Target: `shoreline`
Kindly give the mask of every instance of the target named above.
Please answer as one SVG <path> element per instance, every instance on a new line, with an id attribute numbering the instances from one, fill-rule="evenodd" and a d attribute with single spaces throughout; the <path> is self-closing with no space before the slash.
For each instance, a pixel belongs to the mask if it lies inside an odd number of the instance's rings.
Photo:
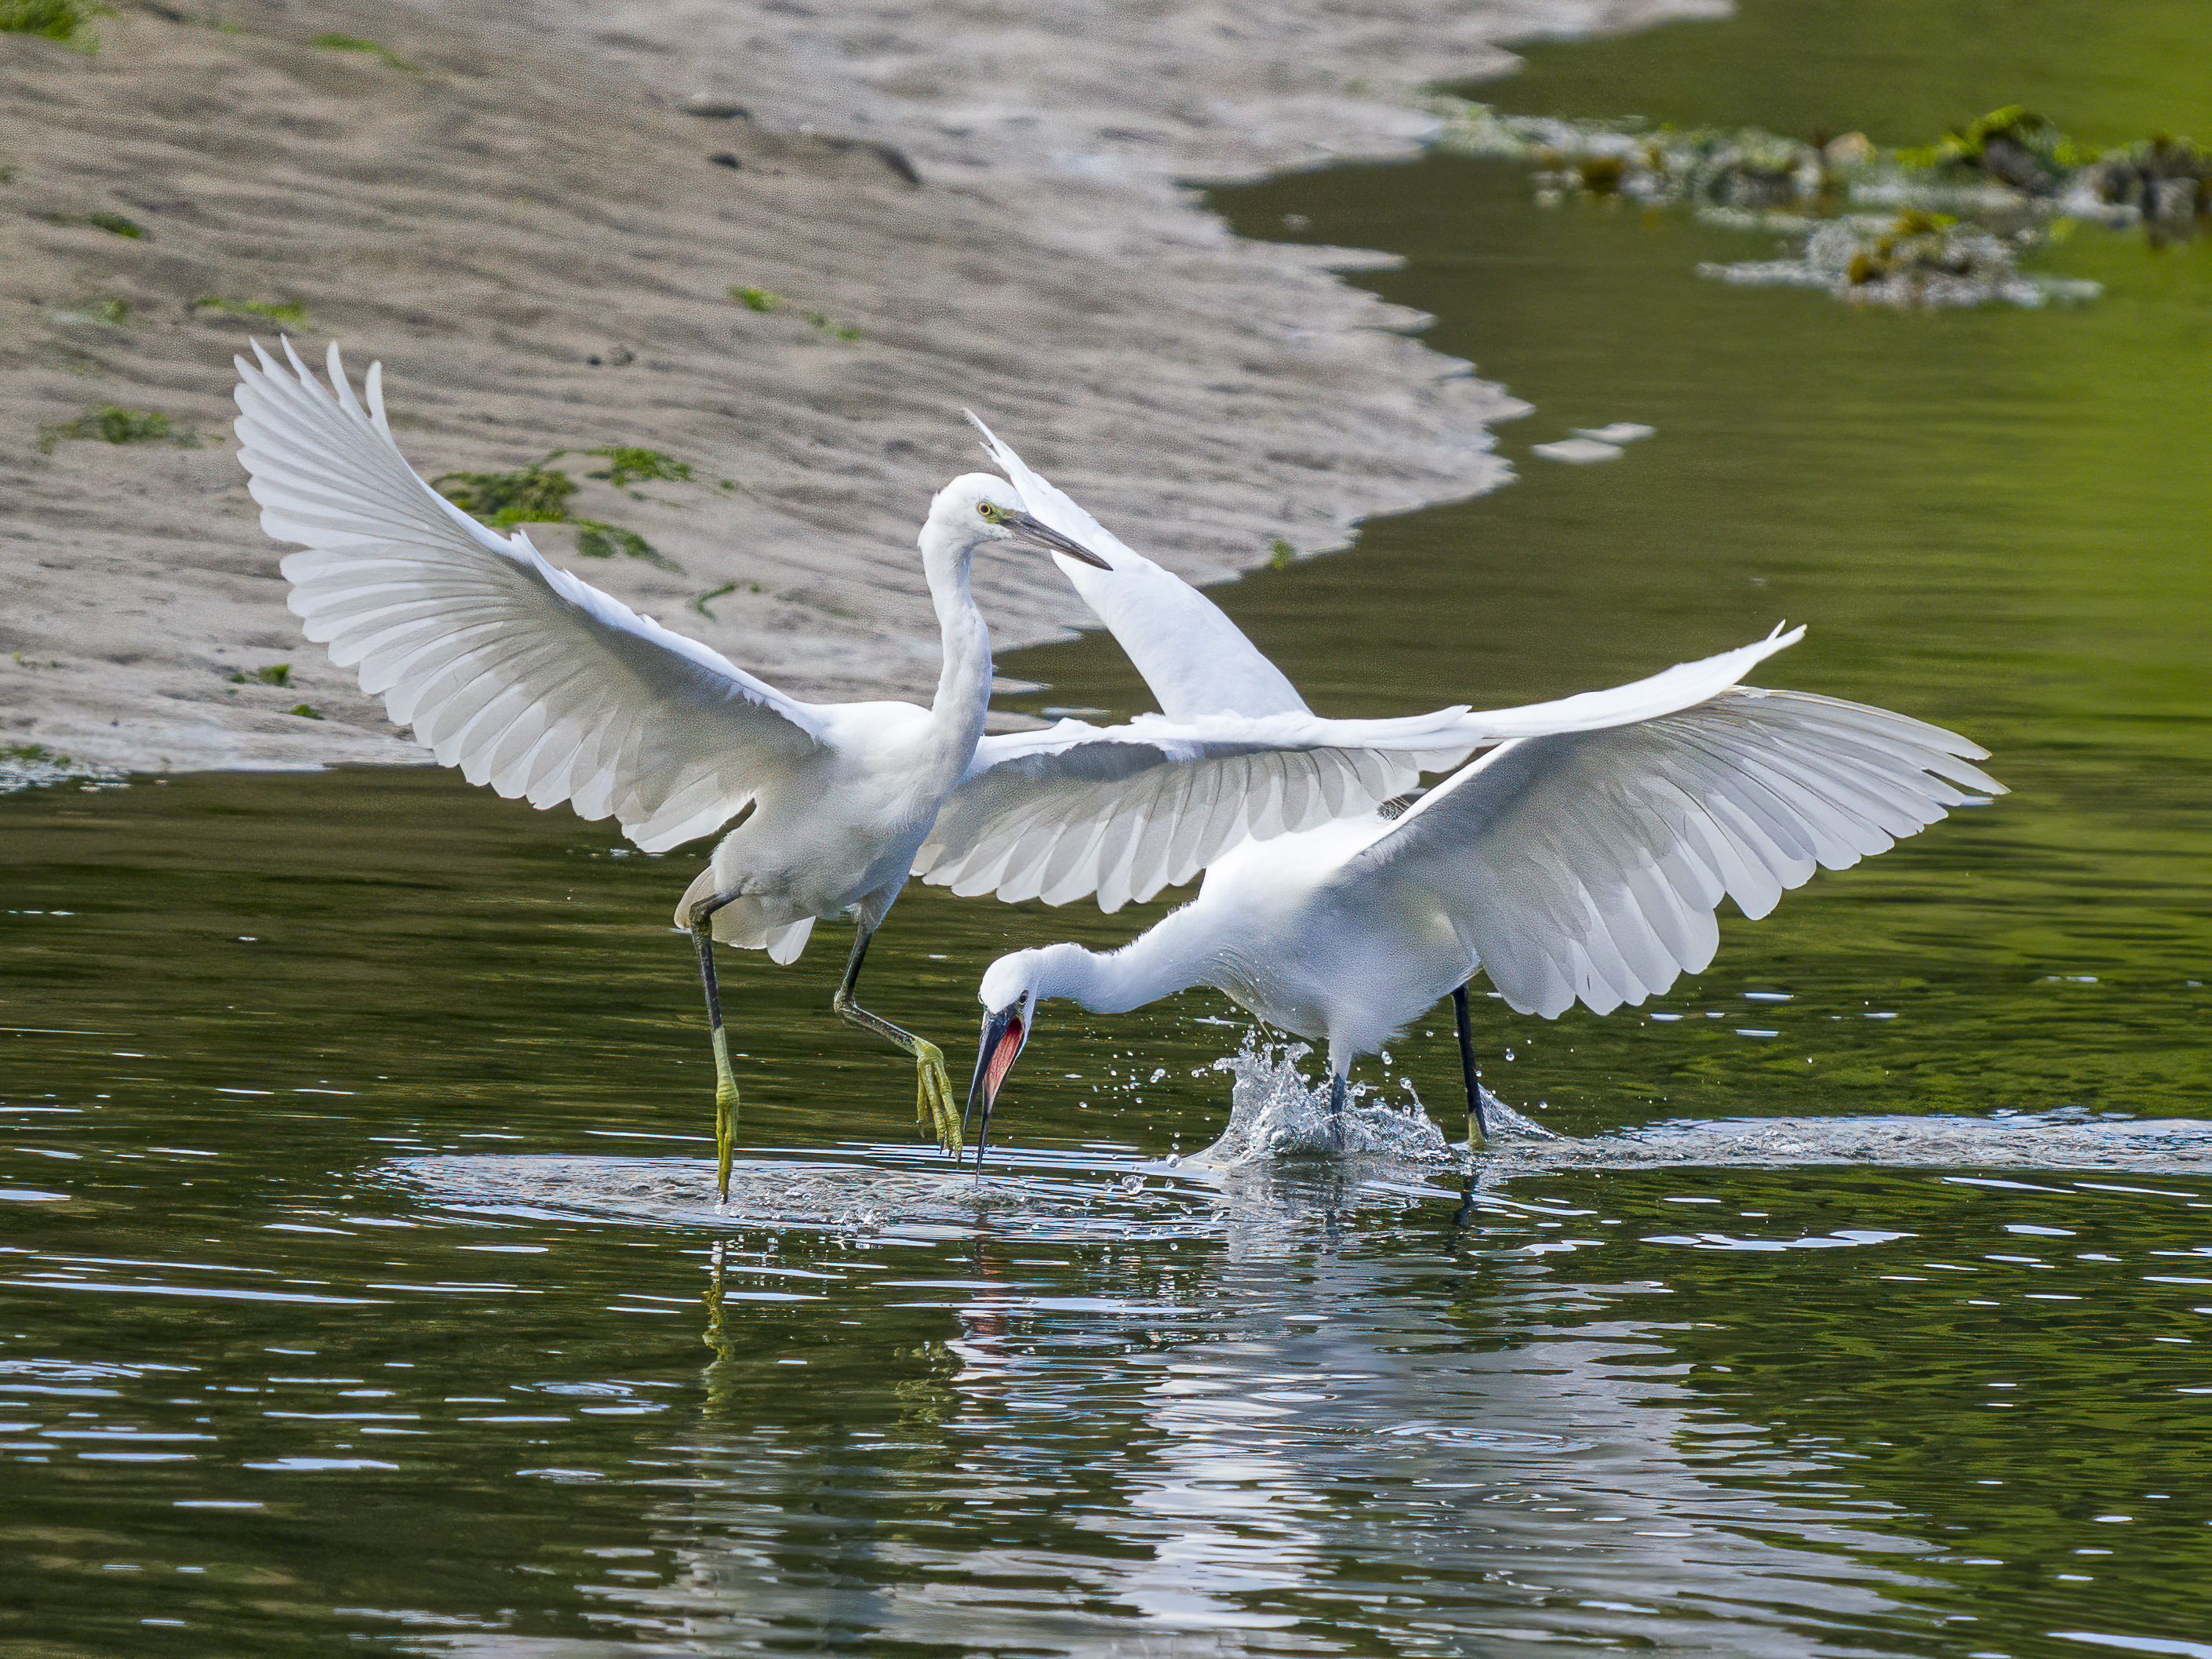
<path id="1" fill-rule="evenodd" d="M 1343 545 L 1362 519 L 1480 492 L 1508 477 L 1488 429 L 1523 406 L 1409 335 L 1425 320 L 1338 279 L 1389 256 L 1240 240 L 1198 205 L 1188 184 L 1417 151 L 1434 125 L 1414 106 L 1422 85 L 1505 72 L 1502 39 L 1616 29 L 1717 9 L 1702 0 L 1511 0 L 1471 8 L 1384 0 L 1361 11 L 1201 5 L 1152 16 L 1102 9 L 1073 32 L 949 5 L 909 9 L 550 4 L 519 21 L 492 5 L 342 0 L 303 21 L 274 0 L 236 0 L 220 29 L 143 9 L 103 20 L 98 54 L 0 35 L 0 159 L 12 165 L 0 309 L 20 323 L 0 356 L 0 482 L 13 496 L 0 606 L 0 746 L 38 745 L 100 768 L 150 772 L 427 760 L 299 630 L 228 436 L 231 351 L 289 331 L 312 362 L 337 338 L 356 377 L 381 359 L 396 435 L 424 475 L 524 467 L 554 451 L 646 446 L 689 463 L 694 479 L 616 488 L 573 457 L 576 514 L 635 531 L 659 559 L 578 557 L 573 526 L 531 527 L 549 557 L 799 696 L 927 696 L 937 674 L 935 624 L 911 541 L 930 494 L 977 462 L 966 405 L 1146 554 L 1201 584 L 1265 563 L 1277 538 L 1304 554 Z M 975 588 L 1002 650 L 1064 638 L 1090 616 L 1048 566 L 979 565 Z M 52 436 L 108 404 L 163 416 L 200 444 Z M 120 216 L 137 237 L 86 222 Z"/>

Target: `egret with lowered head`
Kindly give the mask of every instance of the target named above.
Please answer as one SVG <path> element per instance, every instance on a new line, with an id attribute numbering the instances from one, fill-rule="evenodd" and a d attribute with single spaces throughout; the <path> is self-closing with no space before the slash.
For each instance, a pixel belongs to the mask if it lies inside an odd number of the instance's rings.
<path id="1" fill-rule="evenodd" d="M 994 1104 L 1047 999 L 1067 996 L 1095 1012 L 1122 1012 L 1193 985 L 1210 984 L 1270 1024 L 1326 1045 L 1337 1142 L 1350 1065 L 1449 994 L 1455 1006 L 1471 1145 L 1488 1129 L 1468 1013 L 1468 988 L 1479 969 L 1514 1011 L 1554 1018 L 1578 1000 L 1599 1013 L 1642 1000 L 1709 964 L 1719 943 L 1715 912 L 1724 894 L 1755 919 L 1821 866 L 1842 869 L 1936 821 L 1972 791 L 2003 792 L 1971 762 L 1986 752 L 1953 733 L 1889 711 L 1811 694 L 1736 686 L 1681 709 L 1625 725 L 1503 742 L 1395 816 L 1381 810 L 1235 849 L 1210 866 L 1198 897 L 1120 950 L 1100 955 L 1068 942 L 1010 953 L 987 969 L 979 993 L 986 1012 L 969 1104 L 984 1107 L 975 1152 L 980 1165 Z"/>
<path id="2" fill-rule="evenodd" d="M 944 647 L 934 703 L 805 703 L 545 562 L 520 530 L 503 536 L 479 524 L 419 478 L 392 440 L 374 365 L 360 401 L 332 345 L 326 388 L 287 345 L 283 366 L 257 345 L 255 363 L 239 359 L 241 456 L 268 534 L 307 546 L 282 561 L 304 629 L 443 762 L 506 795 L 617 821 L 637 846 L 655 852 L 728 828 L 676 913 L 696 941 L 715 1059 L 718 1182 L 726 1196 L 738 1098 L 724 1030 L 712 943 L 763 949 L 779 963 L 799 956 L 817 919 L 853 916 L 857 935 L 833 1006 L 844 1019 L 889 1038 L 916 1060 L 919 1118 L 957 1152 L 961 1126 L 939 1048 L 860 1006 L 853 995 L 869 941 L 912 872 L 972 891 L 1066 899 L 1096 890 L 1109 905 L 1188 878 L 1230 846 L 1355 811 L 1481 742 L 1678 706 L 1705 692 L 1674 680 L 1619 704 L 1610 693 L 1490 714 L 1455 708 L 1402 720 L 1329 721 L 1304 710 L 1148 719 L 1108 729 L 1069 721 L 1046 732 L 981 736 L 990 675 L 989 637 L 968 587 L 973 556 L 997 541 L 1042 548 L 1096 574 L 1105 561 L 1022 509 L 1005 481 L 968 474 L 938 493 L 920 538 Z"/>
<path id="3" fill-rule="evenodd" d="M 1065 526 L 1096 522 L 1033 478 L 1057 525 L 1009 503 L 1023 498 L 991 477 L 969 474 L 938 494 L 920 539 L 943 639 L 944 665 L 933 706 L 804 703 L 546 562 L 526 538 L 489 532 L 424 483 L 401 457 L 385 418 L 377 366 L 357 399 L 333 346 L 325 388 L 286 345 L 284 367 L 256 345 L 257 364 L 239 360 L 241 453 L 269 534 L 307 545 L 282 562 L 306 629 L 443 761 L 505 795 L 617 820 L 647 851 L 728 830 L 677 911 L 696 943 L 715 1054 L 719 1181 L 726 1194 L 738 1102 L 710 945 L 716 940 L 795 960 L 818 919 L 852 915 L 859 927 L 835 1008 L 915 1056 L 920 1118 L 954 1152 L 961 1133 L 939 1049 L 859 1006 L 853 995 L 869 940 L 911 872 L 967 892 L 1063 901 L 1095 890 L 1105 908 L 1187 878 L 1239 842 L 1310 828 L 1368 805 L 1486 743 L 1639 720 L 1698 702 L 1789 640 L 1773 639 L 1616 690 L 1504 711 L 1452 708 L 1400 720 L 1317 718 L 1208 600 L 1133 553 L 1139 605 L 1115 632 L 1150 641 L 1149 675 L 1182 651 L 1246 685 L 1244 697 L 1221 697 L 1198 684 L 1165 714 L 1103 729 L 1070 720 L 1044 732 L 981 736 L 990 664 L 988 633 L 968 592 L 970 561 L 986 543 L 1018 540 L 1096 576 L 1110 568 Z"/>

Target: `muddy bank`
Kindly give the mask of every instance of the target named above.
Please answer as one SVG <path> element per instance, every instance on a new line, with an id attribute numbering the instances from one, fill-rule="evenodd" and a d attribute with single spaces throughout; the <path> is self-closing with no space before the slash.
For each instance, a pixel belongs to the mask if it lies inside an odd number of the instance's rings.
<path id="1" fill-rule="evenodd" d="M 804 696 L 925 695 L 935 679 L 935 630 L 911 540 L 929 493 L 976 458 L 959 409 L 969 404 L 1136 543 L 1200 581 L 1260 562 L 1278 537 L 1302 551 L 1339 545 L 1360 517 L 1480 490 L 1504 476 L 1485 428 L 1514 402 L 1407 335 L 1420 319 L 1345 287 L 1330 272 L 1364 256 L 1237 242 L 1176 183 L 1408 149 L 1427 133 L 1416 88 L 1506 67 L 1498 40 L 1542 31 L 1621 27 L 1701 7 L 1650 0 L 1088 6 L 1076 24 L 992 5 L 548 5 L 221 3 L 139 6 L 99 21 L 100 52 L 0 34 L 0 740 L 148 770 L 416 758 L 421 753 L 300 635 L 232 452 L 228 358 L 250 333 L 343 343 L 357 370 L 380 357 L 401 443 L 425 473 L 514 469 L 556 451 L 644 446 L 689 464 L 689 480 L 591 479 L 605 463 L 572 455 L 573 515 L 633 532 L 608 558 L 580 558 L 573 526 L 532 530 L 556 559 Z M 1082 614 L 1048 568 L 1006 560 L 979 570 L 978 592 L 1002 647 L 1048 639 Z"/>

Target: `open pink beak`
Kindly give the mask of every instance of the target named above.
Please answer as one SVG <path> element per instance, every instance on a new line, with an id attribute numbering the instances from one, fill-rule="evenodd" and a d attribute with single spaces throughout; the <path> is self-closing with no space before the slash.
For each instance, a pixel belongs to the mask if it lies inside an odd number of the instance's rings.
<path id="1" fill-rule="evenodd" d="M 979 1045 L 977 1062 L 963 1118 L 963 1131 L 967 1117 L 974 1110 L 979 1093 L 981 1097 L 983 1111 L 976 1138 L 976 1164 L 980 1170 L 992 1112 L 998 1095 L 1026 1042 L 1027 1027 L 1018 1001 L 1007 1008 L 985 1015 Z"/>

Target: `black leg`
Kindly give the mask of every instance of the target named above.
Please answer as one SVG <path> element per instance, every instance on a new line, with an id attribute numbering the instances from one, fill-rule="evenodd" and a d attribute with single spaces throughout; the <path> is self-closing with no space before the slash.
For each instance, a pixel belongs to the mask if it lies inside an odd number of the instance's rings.
<path id="1" fill-rule="evenodd" d="M 859 927 L 844 978 L 833 1000 L 833 1010 L 846 1022 L 885 1037 L 915 1058 L 918 1073 L 917 1121 L 933 1131 L 945 1152 L 957 1155 L 962 1145 L 961 1125 L 953 1106 L 950 1079 L 939 1048 L 857 1005 L 854 994 L 874 929 L 864 921 Z"/>
<path id="2" fill-rule="evenodd" d="M 1332 1073 L 1330 1102 L 1328 1110 L 1330 1150 L 1341 1153 L 1345 1146 L 1343 1116 L 1347 1102 L 1348 1092 L 1346 1079 L 1341 1073 Z"/>
<path id="3" fill-rule="evenodd" d="M 1472 1167 L 1463 1178 L 1461 1202 L 1455 1211 L 1452 1219 L 1452 1225 L 1455 1231 L 1464 1231 L 1474 1212 L 1475 1180 Z"/>
<path id="4" fill-rule="evenodd" d="M 1479 1140 L 1487 1140 L 1491 1128 L 1484 1109 L 1487 1092 L 1481 1085 L 1474 1060 L 1467 985 L 1462 985 L 1452 993 L 1468 1105 L 1468 1143 L 1471 1152 Z"/>

